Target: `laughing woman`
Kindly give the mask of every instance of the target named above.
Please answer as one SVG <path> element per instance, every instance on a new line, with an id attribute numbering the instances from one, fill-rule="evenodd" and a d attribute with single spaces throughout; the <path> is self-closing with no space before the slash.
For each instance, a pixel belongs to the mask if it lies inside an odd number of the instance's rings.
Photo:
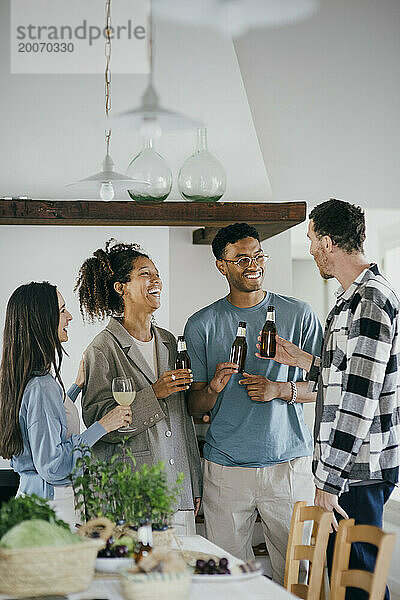
<path id="1" fill-rule="evenodd" d="M 11 466 L 20 476 L 20 486 L 17 494 L 34 494 L 50 500 L 58 516 L 74 527 L 76 521 L 74 509 L 73 493 L 70 476 L 79 453 L 72 451 L 82 445 L 91 446 L 107 433 L 131 421 L 131 410 L 124 406 L 103 414 L 85 433 L 79 434 L 79 419 L 76 408 L 65 393 L 60 374 L 63 351 L 61 344 L 68 340 L 67 328 L 72 316 L 67 310 L 62 296 L 55 286 L 45 282 L 32 282 L 16 289 L 9 299 L 6 312 L 0 380 L 0 457 L 11 459 Z M 83 373 L 81 367 L 75 385 L 70 388 L 69 393 L 75 400 L 83 383 Z"/>
<path id="2" fill-rule="evenodd" d="M 178 510 L 173 519 L 173 524 L 179 533 L 194 534 L 194 510 L 198 510 L 201 493 L 201 474 L 199 454 L 192 420 L 188 413 L 184 393 L 192 381 L 191 370 L 174 370 L 176 354 L 176 341 L 171 333 L 155 325 L 152 321 L 152 315 L 159 308 L 162 283 L 157 268 L 147 255 L 135 244 L 113 244 L 111 239 L 106 245 L 105 250 L 99 248 L 81 267 L 77 283 L 82 314 L 91 320 L 111 317 L 105 329 L 96 336 L 85 352 L 86 377 L 83 392 L 82 409 L 84 422 L 89 426 L 116 405 L 112 395 L 112 380 L 117 377 L 130 377 L 134 381 L 136 396 L 132 404 L 134 432 L 130 433 L 129 445 L 138 466 L 164 461 L 169 482 L 175 482 L 178 473 L 183 472 L 185 477 Z M 94 446 L 95 453 L 104 460 L 109 460 L 115 452 L 115 444 L 120 443 L 125 434 L 114 433 L 106 436 Z"/>

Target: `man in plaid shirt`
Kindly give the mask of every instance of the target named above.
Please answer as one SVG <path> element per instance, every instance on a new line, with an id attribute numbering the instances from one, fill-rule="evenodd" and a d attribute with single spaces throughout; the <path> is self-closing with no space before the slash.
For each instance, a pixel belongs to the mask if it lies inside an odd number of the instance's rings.
<path id="1" fill-rule="evenodd" d="M 398 480 L 400 459 L 400 334 L 399 299 L 389 282 L 382 276 L 377 265 L 368 263 L 363 252 L 363 243 L 365 239 L 365 218 L 361 208 L 339 200 L 332 199 L 317 206 L 311 211 L 308 235 L 311 243 L 310 250 L 323 279 L 336 278 L 340 284 L 335 305 L 328 315 L 320 359 L 306 353 L 290 342 L 279 338 L 275 360 L 307 370 L 311 390 L 317 390 L 316 410 L 314 432 L 315 442 L 313 469 L 316 489 L 315 504 L 347 518 L 354 518 L 357 524 L 368 524 L 382 527 L 383 507 Z M 376 557 L 375 549 L 367 544 L 355 544 L 350 558 L 350 568 L 373 571 Z M 345 598 L 364 600 L 368 594 L 352 587 Z M 328 547 L 328 567 L 331 567 L 335 534 L 331 534 Z M 337 522 L 334 516 L 334 527 L 337 531 Z M 387 589 L 385 599 L 390 597 Z"/>

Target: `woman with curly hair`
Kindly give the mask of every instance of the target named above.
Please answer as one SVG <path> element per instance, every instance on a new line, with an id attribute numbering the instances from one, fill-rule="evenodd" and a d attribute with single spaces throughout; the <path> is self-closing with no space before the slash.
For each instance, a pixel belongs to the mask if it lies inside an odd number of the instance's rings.
<path id="1" fill-rule="evenodd" d="M 73 318 L 66 308 L 64 299 L 56 287 L 47 282 L 32 282 L 15 289 L 8 302 L 6 313 L 0 379 L 0 456 L 11 460 L 11 466 L 20 476 L 20 484 L 17 494 L 33 494 L 51 500 L 58 516 L 74 527 L 76 521 L 74 509 L 73 492 L 70 477 L 79 454 L 73 450 L 82 446 L 92 446 L 107 433 L 131 422 L 131 411 L 129 407 L 120 407 L 103 413 L 84 433 L 80 434 L 77 410 L 70 399 L 75 400 L 81 390 L 84 378 L 82 362 L 75 382 L 66 395 L 60 374 L 63 352 L 62 343 L 68 341 L 68 325 Z"/>
<path id="2" fill-rule="evenodd" d="M 86 377 L 83 390 L 82 409 L 84 422 L 89 426 L 109 410 L 116 405 L 112 392 L 112 380 L 117 377 L 129 377 L 133 379 L 136 392 L 132 405 L 133 424 L 137 429 L 130 433 L 128 444 L 135 458 L 136 466 L 164 461 L 169 482 L 175 482 L 178 473 L 183 472 L 185 477 L 178 509 L 174 516 L 173 524 L 179 533 L 194 534 L 194 510 L 199 508 L 201 491 L 201 472 L 199 455 L 193 422 L 188 413 L 184 392 L 192 382 L 191 370 L 175 370 L 176 342 L 173 334 L 153 324 L 153 314 L 160 306 L 162 283 L 158 270 L 150 258 L 135 244 L 124 244 L 109 240 L 104 249 L 98 249 L 81 267 L 76 286 L 78 290 L 82 315 L 89 320 L 110 318 L 106 327 L 94 339 L 85 352 Z M 126 434 L 116 432 L 106 436 L 94 445 L 94 451 L 102 460 L 110 460 L 115 452 L 115 445 L 120 443 Z"/>

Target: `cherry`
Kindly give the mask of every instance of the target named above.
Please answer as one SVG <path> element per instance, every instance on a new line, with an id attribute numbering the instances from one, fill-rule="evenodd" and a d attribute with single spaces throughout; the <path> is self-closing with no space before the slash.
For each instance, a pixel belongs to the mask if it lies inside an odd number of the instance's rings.
<path id="1" fill-rule="evenodd" d="M 119 546 L 115 546 L 114 549 L 116 557 L 126 557 L 128 553 L 128 547 L 125 545 L 117 545 Z"/>
<path id="2" fill-rule="evenodd" d="M 216 566 L 216 564 L 214 560 L 213 559 L 209 559 L 207 563 L 206 563 L 208 567 L 212 567 L 212 568 Z"/>

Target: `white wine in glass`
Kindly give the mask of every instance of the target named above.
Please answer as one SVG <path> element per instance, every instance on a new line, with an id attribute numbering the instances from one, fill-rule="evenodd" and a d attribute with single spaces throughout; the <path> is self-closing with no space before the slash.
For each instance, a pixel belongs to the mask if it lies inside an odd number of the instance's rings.
<path id="1" fill-rule="evenodd" d="M 136 391 L 134 387 L 133 379 L 128 377 L 118 377 L 113 379 L 112 384 L 112 390 L 113 396 L 115 400 L 118 404 L 123 406 L 127 406 L 131 405 L 134 400 L 136 395 Z M 135 431 L 138 428 L 130 426 L 118 428 L 118 432 L 127 433 Z"/>

